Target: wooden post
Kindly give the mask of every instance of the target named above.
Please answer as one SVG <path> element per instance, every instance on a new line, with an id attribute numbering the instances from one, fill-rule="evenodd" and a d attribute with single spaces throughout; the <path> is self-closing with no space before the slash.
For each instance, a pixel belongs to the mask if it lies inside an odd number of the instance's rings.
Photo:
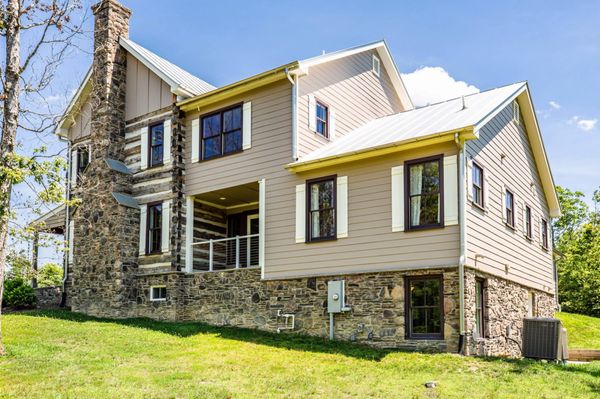
<path id="1" fill-rule="evenodd" d="M 31 286 L 34 288 L 38 287 L 37 286 L 37 277 L 38 265 L 39 253 L 38 249 L 39 237 L 39 231 L 35 230 L 37 231 L 34 234 L 33 240 L 32 257 L 32 262 L 33 274 L 31 282 Z"/>

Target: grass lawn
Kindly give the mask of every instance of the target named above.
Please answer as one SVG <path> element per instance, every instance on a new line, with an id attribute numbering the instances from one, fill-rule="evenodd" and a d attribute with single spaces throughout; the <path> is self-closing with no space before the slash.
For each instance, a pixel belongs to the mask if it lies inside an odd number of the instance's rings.
<path id="1" fill-rule="evenodd" d="M 595 349 L 600 350 L 600 318 L 591 317 L 582 315 L 565 313 L 557 313 L 557 317 L 562 321 L 563 325 L 567 330 L 567 335 L 569 348 L 588 349 Z"/>
<path id="2" fill-rule="evenodd" d="M 311 397 L 328 398 L 458 398 L 598 398 L 600 394 L 600 362 L 582 365 L 561 366 L 539 362 L 462 357 L 452 354 L 427 354 L 386 351 L 304 337 L 268 334 L 250 330 L 212 327 L 197 323 L 164 323 L 146 320 L 115 321 L 96 319 L 63 311 L 37 311 L 29 313 L 5 315 L 3 325 L 9 355 L 0 359 L 0 397 L 123 398 L 307 398 Z M 429 381 L 437 381 L 437 388 L 427 389 L 423 384 Z"/>

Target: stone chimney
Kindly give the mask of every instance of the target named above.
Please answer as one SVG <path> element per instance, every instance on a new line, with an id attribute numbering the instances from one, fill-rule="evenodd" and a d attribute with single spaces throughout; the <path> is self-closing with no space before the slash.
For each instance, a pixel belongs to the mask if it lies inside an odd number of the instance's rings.
<path id="1" fill-rule="evenodd" d="M 71 212 L 75 230 L 73 259 L 71 276 L 72 282 L 67 288 L 68 300 L 73 310 L 99 316 L 128 317 L 132 307 L 126 305 L 132 296 L 132 273 L 137 269 L 139 218 L 139 210 L 119 205 L 112 193 L 131 193 L 131 176 L 111 169 L 106 162 L 107 158 L 124 161 L 125 128 L 125 102 L 127 55 L 119 44 L 119 36 L 128 36 L 128 27 L 131 11 L 114 0 L 102 0 L 91 8 L 95 17 L 94 30 L 94 50 L 92 70 L 92 89 L 90 94 L 91 108 L 91 146 L 90 163 L 80 184 L 74 192 L 75 197 L 81 199 L 81 203 Z"/>

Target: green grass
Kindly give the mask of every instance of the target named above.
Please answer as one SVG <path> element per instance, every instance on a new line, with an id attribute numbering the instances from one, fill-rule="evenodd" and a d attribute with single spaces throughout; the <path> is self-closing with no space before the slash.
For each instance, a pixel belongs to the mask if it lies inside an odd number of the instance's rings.
<path id="1" fill-rule="evenodd" d="M 121 398 L 363 398 L 453 398 L 457 397 L 482 398 L 597 398 L 600 394 L 600 363 L 562 366 L 541 362 L 462 357 L 452 354 L 426 354 L 379 350 L 343 343 L 330 343 L 325 340 L 295 336 L 277 335 L 242 329 L 210 327 L 199 323 L 164 323 L 140 319 L 117 321 L 96 319 L 63 311 L 37 311 L 29 313 L 5 315 L 3 325 L 9 355 L 0 359 L 0 397 Z M 436 389 L 425 389 L 424 382 L 437 381 Z"/>
<path id="2" fill-rule="evenodd" d="M 569 348 L 576 349 L 595 349 L 600 350 L 600 318 L 593 317 L 575 314 L 563 313 L 557 313 L 557 317 L 562 321 L 563 325 L 567 330 L 567 335 Z"/>

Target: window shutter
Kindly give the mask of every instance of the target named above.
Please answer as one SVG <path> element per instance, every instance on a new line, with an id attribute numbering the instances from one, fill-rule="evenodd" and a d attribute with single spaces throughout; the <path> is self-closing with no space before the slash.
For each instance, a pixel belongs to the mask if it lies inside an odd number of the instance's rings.
<path id="1" fill-rule="evenodd" d="M 68 256 L 68 263 L 73 263 L 74 255 L 74 222 L 72 219 L 69 223 L 68 240 L 68 251 L 69 249 Z"/>
<path id="2" fill-rule="evenodd" d="M 73 148 L 71 152 L 71 177 L 70 175 L 71 182 L 71 186 L 74 187 L 77 185 L 77 170 L 78 152 L 76 148 Z"/>
<path id="3" fill-rule="evenodd" d="M 524 236 L 527 237 L 527 225 L 526 221 L 527 221 L 526 209 L 526 205 L 522 202 L 521 203 L 521 207 L 522 213 L 521 211 L 522 219 L 522 231 Z"/>
<path id="4" fill-rule="evenodd" d="M 166 201 L 162 203 L 162 216 L 161 239 L 161 248 L 163 253 L 169 252 L 170 246 L 170 201 Z"/>
<path id="5" fill-rule="evenodd" d="M 140 166 L 141 170 L 143 170 L 147 169 L 148 165 L 148 127 L 144 127 L 140 129 L 141 149 L 141 162 Z"/>
<path id="6" fill-rule="evenodd" d="M 404 165 L 402 165 L 391 168 L 392 214 L 392 232 L 404 231 Z"/>
<path id="7" fill-rule="evenodd" d="M 453 155 L 449 156 L 445 156 L 443 162 L 443 168 L 444 208 L 444 225 L 446 226 L 458 224 L 458 180 L 457 155 Z"/>
<path id="8" fill-rule="evenodd" d="M 309 103 L 308 110 L 308 119 L 309 129 L 312 131 L 316 131 L 316 100 L 314 95 L 310 94 L 309 93 L 308 99 Z"/>
<path id="9" fill-rule="evenodd" d="M 147 204 L 140 205 L 140 224 L 139 247 L 139 254 L 143 256 L 146 252 L 146 232 L 147 210 L 147 206 Z"/>
<path id="10" fill-rule="evenodd" d="M 504 185 L 502 185 L 501 188 L 501 202 L 502 216 L 502 220 L 505 224 L 507 222 L 507 218 L 506 205 L 505 207 L 506 201 L 506 189 Z"/>
<path id="11" fill-rule="evenodd" d="M 191 162 L 198 162 L 200 154 L 200 118 L 192 120 L 192 137 L 191 158 Z"/>
<path id="12" fill-rule="evenodd" d="M 489 188 L 490 186 L 489 171 L 490 170 L 486 169 L 483 174 L 483 204 L 486 211 L 486 212 L 490 209 L 489 206 Z"/>
<path id="13" fill-rule="evenodd" d="M 301 243 L 306 241 L 306 194 L 305 192 L 306 188 L 305 184 L 296 185 L 296 243 Z"/>
<path id="14" fill-rule="evenodd" d="M 172 127 L 171 120 L 164 120 L 164 126 L 163 149 L 163 164 L 170 164 L 171 160 L 171 147 L 172 135 L 171 130 Z"/>
<path id="15" fill-rule="evenodd" d="M 243 129 L 242 127 L 243 133 L 243 144 L 242 148 L 245 150 L 251 148 L 251 123 L 252 119 L 251 114 L 251 102 L 245 102 L 243 105 Z"/>
<path id="16" fill-rule="evenodd" d="M 344 238 L 348 236 L 348 176 L 341 176 L 337 177 L 336 186 L 337 184 L 336 197 L 336 217 L 337 223 L 336 230 L 337 238 Z"/>
<path id="17" fill-rule="evenodd" d="M 330 107 L 329 124 L 329 136 L 330 140 L 335 140 L 336 138 L 336 113 L 335 109 L 331 108 Z"/>
<path id="18" fill-rule="evenodd" d="M 473 168 L 473 160 L 469 158 L 467 162 L 467 172 L 466 170 L 467 176 L 467 199 L 470 201 L 474 200 L 473 199 Z"/>

